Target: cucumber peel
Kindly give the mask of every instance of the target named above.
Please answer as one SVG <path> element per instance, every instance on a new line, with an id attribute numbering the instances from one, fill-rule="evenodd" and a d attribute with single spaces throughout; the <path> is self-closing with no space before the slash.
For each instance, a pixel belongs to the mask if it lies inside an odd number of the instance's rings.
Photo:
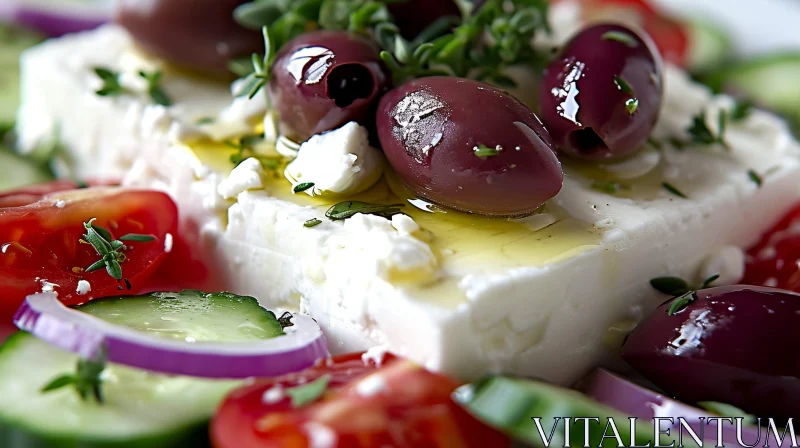
<path id="1" fill-rule="evenodd" d="M 615 410 L 598 403 L 578 392 L 536 381 L 502 376 L 495 376 L 477 383 L 463 386 L 455 392 L 453 398 L 462 405 L 477 418 L 519 440 L 538 447 L 544 446 L 548 443 L 542 439 L 534 419 L 538 417 L 544 437 L 550 439 L 549 446 L 584 446 L 585 440 L 584 429 L 589 424 L 589 446 L 617 447 L 619 442 L 613 437 L 614 431 L 606 427 L 612 419 L 619 436 L 626 447 L 633 440 L 639 445 L 644 445 L 654 440 L 653 425 L 645 421 L 639 421 L 632 436 L 630 429 L 630 419 Z M 569 440 L 565 440 L 565 417 L 570 417 Z M 672 438 L 663 434 L 660 438 L 662 444 L 669 444 Z M 598 420 L 576 422 L 575 418 L 589 418 Z"/>

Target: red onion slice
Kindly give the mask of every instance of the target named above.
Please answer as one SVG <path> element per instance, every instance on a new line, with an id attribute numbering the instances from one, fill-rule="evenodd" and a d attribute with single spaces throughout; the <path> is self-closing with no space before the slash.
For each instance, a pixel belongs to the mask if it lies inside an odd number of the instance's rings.
<path id="1" fill-rule="evenodd" d="M 320 328 L 312 318 L 297 313 L 293 318 L 294 326 L 286 328 L 286 335 L 258 342 L 205 342 L 189 343 L 162 338 L 107 322 L 85 313 L 65 307 L 52 292 L 28 296 L 13 319 L 17 327 L 55 346 L 88 358 L 94 357 L 105 347 L 108 361 L 157 372 L 208 378 L 238 378 L 279 376 L 309 368 L 318 360 L 329 356 L 326 340 Z"/>
<path id="2" fill-rule="evenodd" d="M 656 417 L 675 419 L 674 432 L 679 426 L 677 418 L 682 417 L 699 435 L 700 427 L 704 426 L 705 446 L 712 446 L 716 443 L 717 427 L 716 422 L 708 422 L 700 418 L 717 417 L 710 412 L 682 403 L 664 395 L 642 387 L 603 369 L 598 369 L 587 379 L 581 388 L 586 394 L 599 402 L 633 417 L 650 420 Z M 758 446 L 763 446 L 768 433 L 767 429 L 754 426 L 743 426 L 742 431 L 743 441 L 749 445 L 760 439 Z M 727 422 L 722 425 L 722 438 L 728 446 L 737 440 L 736 428 Z M 791 438 L 787 436 L 779 445 L 770 433 L 770 446 L 783 447 L 792 446 Z M 691 439 L 684 429 L 684 439 Z M 778 430 L 783 431 L 782 427 L 778 424 Z M 685 379 L 691 382 L 691 377 Z"/>
<path id="3" fill-rule="evenodd" d="M 52 1 L 30 0 L 0 0 L 0 20 L 31 27 L 51 37 L 57 37 L 69 33 L 93 29 L 111 20 L 113 3 L 109 1 L 98 0 L 94 1 L 62 0 L 56 2 Z"/>

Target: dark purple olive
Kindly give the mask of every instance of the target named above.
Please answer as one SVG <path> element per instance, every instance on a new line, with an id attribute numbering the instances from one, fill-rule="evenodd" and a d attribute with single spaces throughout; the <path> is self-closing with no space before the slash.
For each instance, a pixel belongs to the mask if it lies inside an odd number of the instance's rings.
<path id="1" fill-rule="evenodd" d="M 202 2 L 194 0 L 125 0 L 119 2 L 115 13 L 115 21 L 127 29 L 141 48 L 150 54 L 186 68 L 218 76 L 229 77 L 228 62 L 232 59 L 248 56 L 254 52 L 263 52 L 264 44 L 260 31 L 247 30 L 236 23 L 233 17 L 233 9 L 248 0 L 221 0 Z"/>
<path id="2" fill-rule="evenodd" d="M 583 160 L 599 160 L 618 159 L 633 154 L 642 147 L 655 125 L 660 112 L 663 92 L 661 56 L 650 38 L 636 33 L 625 26 L 612 24 L 601 24 L 586 28 L 568 42 L 560 54 L 545 71 L 540 93 L 541 111 L 543 120 L 560 150 Z"/>
<path id="3" fill-rule="evenodd" d="M 531 213 L 560 191 L 563 181 L 563 173 L 547 131 L 533 112 L 504 91 L 477 81 L 451 77 L 432 77 L 414 80 L 386 94 L 380 102 L 377 119 L 378 135 L 387 158 L 398 174 L 416 194 L 438 204 L 471 213 L 499 216 L 513 216 Z"/>
<path id="4" fill-rule="evenodd" d="M 716 401 L 730 404 L 762 417 L 788 418 L 800 414 L 800 294 L 769 288 L 739 285 L 713 288 L 695 292 L 695 300 L 672 299 L 664 303 L 629 335 L 622 352 L 623 359 L 650 381 L 670 394 L 686 402 Z"/>
<path id="5" fill-rule="evenodd" d="M 379 97 L 390 88 L 391 74 L 380 59 L 378 46 L 366 37 L 341 31 L 318 31 L 301 35 L 285 45 L 278 55 L 272 69 L 272 75 L 269 85 L 269 93 L 272 105 L 280 118 L 282 131 L 292 138 L 303 141 L 316 134 L 337 128 L 351 121 L 355 121 L 370 126 L 374 120 L 374 113 Z"/>
<path id="6" fill-rule="evenodd" d="M 402 35 L 408 39 L 413 39 L 421 32 L 435 21 L 443 17 L 452 17 L 455 19 L 461 18 L 461 12 L 454 0 L 409 0 L 404 2 L 392 3 L 387 6 L 394 20 L 394 23 L 398 26 Z"/>

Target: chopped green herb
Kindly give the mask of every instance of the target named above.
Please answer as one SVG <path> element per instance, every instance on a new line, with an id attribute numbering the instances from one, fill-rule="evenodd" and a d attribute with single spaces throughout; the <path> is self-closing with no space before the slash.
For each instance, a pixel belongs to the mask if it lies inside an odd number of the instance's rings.
<path id="1" fill-rule="evenodd" d="M 732 122 L 736 122 L 741 121 L 745 119 L 749 116 L 752 111 L 754 104 L 751 100 L 746 99 L 736 103 L 734 107 L 729 114 L 729 117 Z"/>
<path id="2" fill-rule="evenodd" d="M 40 390 L 43 394 L 69 386 L 73 386 L 83 401 L 87 401 L 91 395 L 99 405 L 103 403 L 102 387 L 102 373 L 105 369 L 106 365 L 106 361 L 105 350 L 102 350 L 100 356 L 96 359 L 80 359 L 77 364 L 75 373 L 61 375 L 53 379 Z"/>
<path id="3" fill-rule="evenodd" d="M 326 217 L 334 221 L 347 219 L 359 213 L 377 215 L 387 219 L 396 214 L 400 213 L 400 209 L 405 205 L 397 204 L 386 205 L 372 204 L 359 201 L 345 201 L 337 204 L 331 207 L 326 213 Z"/>
<path id="4" fill-rule="evenodd" d="M 293 193 L 298 193 L 303 192 L 313 187 L 314 187 L 315 183 L 311 182 L 305 182 L 297 185 L 293 187 Z"/>
<path id="5" fill-rule="evenodd" d="M 171 106 L 172 102 L 171 100 L 164 90 L 161 81 L 163 74 L 161 71 L 156 71 L 151 73 L 147 73 L 141 70 L 138 75 L 147 81 L 148 87 L 148 94 L 153 102 L 153 103 L 164 106 Z"/>
<path id="6" fill-rule="evenodd" d="M 743 418 L 743 423 L 748 424 L 756 423 L 756 417 L 748 413 L 737 407 L 724 403 L 709 401 L 704 402 L 698 402 L 699 406 L 708 411 L 713 413 L 717 416 L 735 418 Z"/>
<path id="7" fill-rule="evenodd" d="M 309 228 L 314 227 L 322 223 L 321 219 L 313 218 L 304 222 L 304 227 Z"/>
<path id="8" fill-rule="evenodd" d="M 127 234 L 119 238 L 119 240 L 123 241 L 144 242 L 148 242 L 153 241 L 157 238 L 151 235 L 131 234 Z"/>
<path id="9" fill-rule="evenodd" d="M 650 280 L 651 286 L 658 291 L 671 296 L 677 296 L 682 295 L 692 290 L 686 281 L 677 277 L 658 277 Z"/>
<path id="10" fill-rule="evenodd" d="M 626 104 L 626 109 L 630 115 L 634 114 L 635 112 L 638 108 L 639 103 L 638 98 L 632 98 L 628 100 L 627 100 L 625 104 Z"/>
<path id="11" fill-rule="evenodd" d="M 763 180 L 761 176 L 755 171 L 751 169 L 747 172 L 749 179 L 755 183 L 759 188 L 763 185 Z"/>
<path id="12" fill-rule="evenodd" d="M 638 47 L 638 43 L 634 37 L 629 34 L 625 32 L 617 31 L 610 31 L 602 34 L 602 39 L 607 40 L 611 40 L 623 43 L 624 44 L 631 48 L 635 48 Z"/>
<path id="13" fill-rule="evenodd" d="M 684 199 L 688 199 L 688 196 L 686 195 L 677 188 L 671 184 L 667 182 L 663 182 L 662 185 L 664 189 L 673 194 Z"/>
<path id="14" fill-rule="evenodd" d="M 596 180 L 591 184 L 591 188 L 598 191 L 612 195 L 617 193 L 620 188 L 620 184 L 611 181 L 601 180 Z"/>
<path id="15" fill-rule="evenodd" d="M 211 124 L 215 122 L 216 121 L 214 117 L 204 117 L 197 119 L 194 123 L 199 126 Z"/>
<path id="16" fill-rule="evenodd" d="M 682 141 L 676 138 L 670 138 L 669 141 L 670 145 L 677 150 L 681 151 L 685 148 L 686 144 Z"/>
<path id="17" fill-rule="evenodd" d="M 282 158 L 278 157 L 270 157 L 257 154 L 253 146 L 265 138 L 263 134 L 252 134 L 243 136 L 237 140 L 226 140 L 223 142 L 225 145 L 238 150 L 229 157 L 230 162 L 237 166 L 249 158 L 254 158 L 258 160 L 265 169 L 273 170 L 277 169 L 280 165 Z"/>
<path id="18" fill-rule="evenodd" d="M 89 187 L 88 183 L 85 181 L 80 179 L 76 179 L 78 180 L 75 180 L 76 186 L 76 188 L 80 189 L 84 189 Z"/>
<path id="19" fill-rule="evenodd" d="M 630 86 L 624 79 L 619 76 L 615 76 L 614 78 L 614 82 L 618 89 L 624 93 L 629 94 L 627 95 L 635 96 L 634 92 Z"/>
<path id="20" fill-rule="evenodd" d="M 258 93 L 269 81 L 271 73 L 271 67 L 274 60 L 276 48 L 272 43 L 272 39 L 270 35 L 270 31 L 265 25 L 262 29 L 262 33 L 265 45 L 265 55 L 262 57 L 255 53 L 252 54 L 251 59 L 253 70 L 250 74 L 243 78 L 244 87 L 237 96 L 241 97 L 246 96 L 250 99 L 254 98 Z"/>
<path id="21" fill-rule="evenodd" d="M 715 274 L 705 279 L 702 284 L 700 289 L 705 289 L 711 286 L 712 282 L 713 283 L 720 278 L 720 274 Z"/>
<path id="22" fill-rule="evenodd" d="M 730 149 L 727 143 L 724 139 L 724 134 L 727 124 L 727 113 L 724 111 L 720 111 L 718 116 L 719 134 L 715 135 L 708 127 L 706 123 L 706 112 L 704 111 L 694 117 L 691 125 L 687 130 L 693 143 L 708 145 L 719 144 L 725 148 Z"/>
<path id="23" fill-rule="evenodd" d="M 321 398 L 327 389 L 330 381 L 330 375 L 324 375 L 309 383 L 287 389 L 286 392 L 291 398 L 291 403 L 294 408 L 299 408 L 312 403 Z"/>
<path id="24" fill-rule="evenodd" d="M 672 316 L 677 313 L 683 310 L 696 300 L 696 295 L 694 291 L 689 291 L 673 300 L 667 312 L 668 316 Z"/>
<path id="25" fill-rule="evenodd" d="M 117 280 L 122 280 L 122 269 L 120 264 L 126 260 L 124 241 L 143 242 L 154 241 L 155 237 L 148 235 L 128 234 L 118 239 L 113 239 L 111 232 L 103 227 L 94 225 L 96 218 L 92 218 L 83 224 L 86 232 L 83 236 L 83 240 L 92 246 L 101 258 L 97 261 L 85 269 L 84 272 L 89 273 L 100 269 L 105 268 L 109 275 Z"/>
<path id="26" fill-rule="evenodd" d="M 103 81 L 103 86 L 95 92 L 99 96 L 107 96 L 112 97 L 121 95 L 127 93 L 127 90 L 120 84 L 119 79 L 120 74 L 104 67 L 94 67 L 94 73 Z"/>
<path id="27" fill-rule="evenodd" d="M 496 156 L 500 154 L 502 150 L 500 147 L 492 148 L 486 146 L 481 144 L 473 148 L 473 151 L 476 156 L 480 158 L 484 158 Z"/>
<path id="28" fill-rule="evenodd" d="M 285 328 L 294 326 L 294 324 L 292 320 L 294 316 L 291 312 L 286 311 L 278 318 L 278 322 L 280 323 L 282 329 L 286 329 Z"/>

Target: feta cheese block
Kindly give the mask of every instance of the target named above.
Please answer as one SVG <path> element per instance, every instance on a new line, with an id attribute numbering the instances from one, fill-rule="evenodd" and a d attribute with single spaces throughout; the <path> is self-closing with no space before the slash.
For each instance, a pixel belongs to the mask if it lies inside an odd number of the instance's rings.
<path id="1" fill-rule="evenodd" d="M 380 346 L 432 369 L 471 379 L 493 372 L 526 375 L 568 385 L 597 364 L 613 361 L 626 333 L 647 313 L 667 298 L 651 288 L 649 279 L 670 274 L 696 282 L 717 272 L 726 283 L 740 280 L 743 247 L 753 243 L 800 197 L 800 149 L 778 117 L 756 110 L 745 120 L 729 123 L 724 136 L 729 147 L 692 145 L 686 131 L 695 116 L 705 110 L 709 128 L 716 133 L 717 114 L 734 106 L 730 97 L 714 97 L 676 68 L 666 68 L 664 109 L 650 146 L 636 156 L 620 163 L 587 165 L 566 161 L 564 189 L 536 214 L 522 219 L 492 219 L 446 210 L 411 196 L 387 167 L 373 186 L 362 192 L 337 196 L 296 193 L 283 173 L 292 162 L 267 141 L 249 150 L 253 158 L 235 168 L 229 159 L 239 151 L 221 142 L 264 127 L 265 101 L 232 99 L 228 87 L 198 80 L 164 67 L 164 89 L 175 101 L 174 107 L 152 106 L 146 95 L 132 93 L 113 98 L 97 97 L 93 67 L 100 65 L 126 73 L 153 62 L 139 55 L 122 29 L 111 26 L 51 41 L 29 51 L 22 60 L 23 101 L 17 130 L 24 150 L 59 129 L 61 142 L 70 154 L 72 174 L 85 177 L 122 177 L 125 185 L 160 189 L 172 195 L 182 212 L 182 233 L 202 250 L 218 277 L 214 286 L 257 297 L 266 306 L 310 313 L 324 329 L 335 353 Z M 343 221 L 329 221 L 324 214 L 335 203 L 352 200 L 401 206 L 403 214 L 390 218 L 359 213 Z M 348 126 L 317 142 L 344 145 L 330 150 L 343 160 L 356 160 L 346 148 L 364 146 L 347 140 L 354 130 Z M 764 179 L 760 185 L 752 180 L 751 170 Z M 314 171 L 304 164 L 303 173 Z"/>

